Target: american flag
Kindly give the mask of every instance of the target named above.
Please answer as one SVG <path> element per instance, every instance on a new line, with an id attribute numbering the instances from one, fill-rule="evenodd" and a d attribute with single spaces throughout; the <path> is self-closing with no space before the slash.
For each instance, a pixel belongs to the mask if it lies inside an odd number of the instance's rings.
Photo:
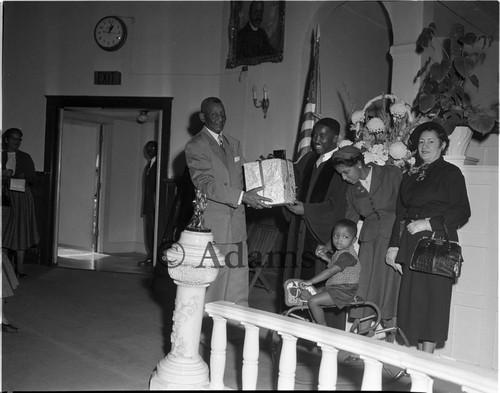
<path id="1" fill-rule="evenodd" d="M 320 108 L 320 78 L 319 55 L 319 47 L 320 37 L 319 26 L 318 26 L 315 34 L 312 63 L 309 73 L 308 88 L 306 104 L 304 109 L 303 118 L 296 154 L 296 163 L 307 153 L 311 150 L 311 138 L 313 126 L 320 117 L 318 108 Z"/>

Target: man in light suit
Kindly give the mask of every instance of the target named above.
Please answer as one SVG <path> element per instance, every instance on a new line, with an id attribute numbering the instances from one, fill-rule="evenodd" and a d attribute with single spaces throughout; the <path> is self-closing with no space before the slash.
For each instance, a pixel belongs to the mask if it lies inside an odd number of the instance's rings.
<path id="1" fill-rule="evenodd" d="M 138 263 L 139 266 L 152 265 L 154 242 L 154 228 L 155 212 L 156 190 L 156 186 L 157 164 L 156 160 L 157 156 L 157 141 L 148 141 L 144 147 L 144 154 L 148 162 L 144 168 L 143 179 L 143 197 L 142 212 L 145 222 L 145 239 L 147 255 L 146 259 Z"/>
<path id="2" fill-rule="evenodd" d="M 249 283 L 248 258 L 245 210 L 243 204 L 259 209 L 270 207 L 264 203 L 272 201 L 257 194 L 261 188 L 243 192 L 243 173 L 242 166 L 244 161 L 240 141 L 222 132 L 226 121 L 224 106 L 218 97 L 207 97 L 201 104 L 200 120 L 204 123 L 204 128 L 187 143 L 185 149 L 186 161 L 194 186 L 207 196 L 208 202 L 204 213 L 205 225 L 212 231 L 216 245 L 225 257 L 226 266 L 219 269 L 217 279 L 207 288 L 205 303 L 221 300 L 227 300 L 241 305 L 248 306 Z"/>

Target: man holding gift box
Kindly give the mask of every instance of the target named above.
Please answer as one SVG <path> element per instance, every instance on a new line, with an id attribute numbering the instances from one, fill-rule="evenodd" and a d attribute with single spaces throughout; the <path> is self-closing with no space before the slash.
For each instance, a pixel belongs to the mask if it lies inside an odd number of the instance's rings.
<path id="1" fill-rule="evenodd" d="M 296 278 L 307 280 L 324 270 L 326 265 L 315 256 L 316 246 L 329 244 L 334 223 L 345 216 L 347 184 L 335 170 L 330 159 L 337 147 L 340 130 L 340 124 L 332 118 L 322 118 L 314 125 L 312 135 L 312 151 L 303 156 L 295 166 L 295 179 L 297 186 L 297 202 L 286 206 L 285 216 L 290 223 L 287 244 L 286 266 L 283 279 Z M 345 315 L 338 317 L 339 321 L 334 322 L 327 316 L 328 325 L 341 328 L 345 322 Z"/>
<path id="2" fill-rule="evenodd" d="M 216 245 L 225 257 L 226 266 L 221 268 L 215 281 L 208 287 L 205 302 L 225 300 L 238 304 L 248 306 L 249 283 L 248 258 L 245 210 L 243 203 L 257 209 L 269 208 L 265 203 L 273 200 L 256 194 L 262 187 L 247 191 L 243 191 L 243 173 L 242 166 L 244 161 L 240 141 L 222 132 L 226 121 L 226 117 L 224 107 L 220 99 L 215 97 L 207 97 L 201 104 L 200 120 L 204 123 L 205 127 L 187 143 L 185 149 L 186 161 L 194 186 L 207 196 L 207 205 L 204 212 L 205 224 L 212 231 Z"/>

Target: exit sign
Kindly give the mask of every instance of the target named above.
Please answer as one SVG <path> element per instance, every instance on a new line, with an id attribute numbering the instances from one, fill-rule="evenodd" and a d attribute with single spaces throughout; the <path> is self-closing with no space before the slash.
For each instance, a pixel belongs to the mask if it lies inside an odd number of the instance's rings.
<path id="1" fill-rule="evenodd" d="M 121 72 L 115 71 L 95 71 L 94 74 L 94 84 L 97 85 L 120 85 L 121 83 Z"/>

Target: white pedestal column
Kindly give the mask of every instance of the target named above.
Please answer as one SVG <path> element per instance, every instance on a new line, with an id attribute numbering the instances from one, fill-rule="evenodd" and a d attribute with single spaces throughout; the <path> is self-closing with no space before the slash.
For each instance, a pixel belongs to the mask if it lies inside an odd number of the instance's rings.
<path id="1" fill-rule="evenodd" d="M 207 389 L 209 384 L 209 370 L 199 353 L 199 347 L 206 287 L 216 279 L 218 272 L 217 267 L 224 264 L 223 257 L 212 244 L 213 238 L 211 232 L 198 232 L 186 230 L 181 235 L 179 241 L 166 251 L 166 262 L 168 262 L 168 272 L 178 286 L 176 296 L 171 339 L 171 352 L 159 362 L 150 380 L 150 390 L 194 390 Z"/>

